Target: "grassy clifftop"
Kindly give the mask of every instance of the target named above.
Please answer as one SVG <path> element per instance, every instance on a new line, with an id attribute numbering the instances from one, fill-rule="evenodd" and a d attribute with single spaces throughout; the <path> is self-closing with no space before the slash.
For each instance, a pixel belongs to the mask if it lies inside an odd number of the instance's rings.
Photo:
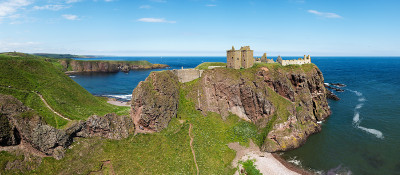
<path id="1" fill-rule="evenodd" d="M 37 111 L 45 120 L 49 124 L 58 128 L 65 126 L 68 122 L 55 114 L 49 109 L 45 105 L 41 100 L 37 93 L 41 94 L 50 106 L 56 111 L 62 115 L 72 120 L 82 120 L 94 114 L 101 115 L 113 112 L 128 114 L 128 108 L 114 106 L 106 103 L 105 99 L 95 97 L 75 82 L 62 72 L 56 61 L 38 56 L 16 53 L 0 54 L 0 93 L 12 95 L 17 98 L 27 106 Z"/>

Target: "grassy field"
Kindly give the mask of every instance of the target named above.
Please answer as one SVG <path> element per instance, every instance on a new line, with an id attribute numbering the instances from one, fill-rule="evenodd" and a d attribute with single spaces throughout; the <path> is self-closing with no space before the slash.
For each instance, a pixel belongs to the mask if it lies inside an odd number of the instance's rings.
<path id="1" fill-rule="evenodd" d="M 204 62 L 206 63 L 202 63 L 195 68 L 195 69 L 206 70 L 207 70 L 209 66 L 226 66 L 226 63 L 218 62 Z"/>
<path id="2" fill-rule="evenodd" d="M 49 124 L 54 127 L 61 128 L 67 124 L 67 121 L 52 113 L 43 103 L 35 92 L 42 94 L 47 103 L 56 111 L 66 117 L 73 120 L 83 120 L 94 114 L 101 115 L 108 113 L 114 112 L 118 114 L 129 114 L 129 107 L 118 107 L 108 104 L 104 98 L 95 97 L 62 72 L 58 67 L 54 66 L 53 60 L 46 58 L 36 56 L 20 54 L 13 55 L 5 54 L 0 54 L 0 93 L 12 95 L 17 98 L 29 107 L 36 110 L 45 120 Z"/>
<path id="3" fill-rule="evenodd" d="M 219 114 L 209 112 L 205 117 L 199 110 L 196 110 L 194 102 L 187 95 L 198 85 L 199 79 L 180 85 L 180 94 L 177 118 L 173 118 L 167 128 L 158 133 L 132 135 L 126 139 L 118 140 L 111 140 L 100 138 L 92 138 L 88 139 L 76 138 L 63 159 L 57 160 L 51 157 L 43 158 L 40 165 L 32 170 L 25 171 L 25 173 L 36 174 L 79 174 L 100 173 L 109 174 L 113 172 L 117 174 L 196 174 L 196 168 L 190 146 L 189 126 L 192 125 L 193 147 L 196 156 L 200 174 L 232 174 L 236 171 L 236 167 L 232 167 L 231 163 L 235 156 L 235 151 L 230 149 L 227 144 L 233 142 L 238 142 L 242 145 L 248 146 L 250 138 L 258 145 L 262 145 L 273 124 L 287 120 L 289 114 L 287 108 L 291 102 L 277 94 L 272 89 L 268 88 L 271 102 L 277 107 L 276 112 L 269 121 L 266 127 L 260 129 L 252 123 L 244 121 L 235 115 L 229 115 L 224 121 Z M 83 119 L 92 113 L 101 114 L 107 112 L 114 111 L 125 114 L 129 112 L 129 108 L 114 107 L 106 104 L 104 99 L 94 97 L 64 74 L 52 63 L 41 58 L 23 59 L 17 56 L 13 57 L 0 55 L 0 65 L 7 69 L 0 69 L 0 85 L 7 85 L 0 88 L 0 93 L 11 94 L 39 112 L 46 117 L 46 121 L 54 126 L 61 127 L 68 123 L 51 114 L 32 91 L 38 91 L 43 94 L 52 106 L 61 113 L 75 119 Z M 0 174 L 9 160 L 13 161 L 26 159 L 23 155 L 5 152 L 0 152 Z M 241 75 L 250 78 L 254 78 L 254 73 L 260 65 L 256 65 L 252 68 L 244 70 L 229 70 Z M 253 162 L 244 162 L 246 169 L 253 172 Z M 309 69 L 303 65 L 298 67 L 284 67 L 288 70 Z M 276 64 L 269 64 L 268 69 L 281 68 Z M 20 173 L 15 171 L 8 171 L 4 173 Z M 210 65 L 204 63 L 203 68 Z M 105 162 L 109 162 L 106 166 Z"/>
<path id="4" fill-rule="evenodd" d="M 190 146 L 189 126 L 192 124 L 192 136 L 194 137 L 193 146 L 196 156 L 200 174 L 233 174 L 237 168 L 230 165 L 235 156 L 235 151 L 230 149 L 227 144 L 233 142 L 238 142 L 244 145 L 248 145 L 250 139 L 256 139 L 258 132 L 255 125 L 240 119 L 235 115 L 229 115 L 225 121 L 220 115 L 213 113 L 209 113 L 205 116 L 195 109 L 194 104 L 191 100 L 186 98 L 187 92 L 191 90 L 196 81 L 192 81 L 181 85 L 179 107 L 177 117 L 172 119 L 168 127 L 160 132 L 152 134 L 139 134 L 119 141 L 96 138 L 87 139 L 77 138 L 62 160 L 56 160 L 50 157 L 43 158 L 41 165 L 37 168 L 29 173 L 34 174 L 87 174 L 91 172 L 105 173 L 113 171 L 117 174 L 195 174 L 196 170 Z M 5 159 L 12 158 L 10 154 L 5 152 L 0 152 L 0 159 Z M 104 161 L 109 161 L 111 166 L 108 165 L 101 168 Z M 18 156 L 14 158 L 24 160 L 23 156 Z M 4 162 L 0 162 L 0 166 L 4 166 Z"/>

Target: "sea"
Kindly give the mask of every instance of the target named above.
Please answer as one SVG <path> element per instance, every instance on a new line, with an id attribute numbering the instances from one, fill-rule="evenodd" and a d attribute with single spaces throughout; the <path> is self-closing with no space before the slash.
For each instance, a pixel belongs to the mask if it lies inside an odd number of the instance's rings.
<path id="1" fill-rule="evenodd" d="M 400 174 L 400 57 L 312 57 L 312 62 L 318 66 L 322 72 L 326 83 L 340 83 L 346 86 L 341 88 L 344 92 L 332 91 L 342 100 L 338 101 L 329 100 L 329 105 L 332 111 L 332 115 L 322 123 L 322 131 L 309 137 L 305 144 L 297 149 L 279 154 L 289 162 L 308 170 L 321 174 L 358 174 L 362 175 L 375 174 Z M 101 96 L 113 97 L 123 101 L 129 101 L 133 90 L 140 81 L 144 81 L 150 72 L 169 69 L 193 68 L 204 62 L 226 62 L 226 57 L 101 57 L 94 60 L 147 60 L 152 63 L 167 64 L 170 68 L 151 70 L 134 70 L 127 73 L 122 72 L 114 73 L 91 73 L 72 75 L 70 77 L 94 95 Z M 283 57 L 283 59 L 292 59 L 295 57 Z M 94 59 L 80 59 L 84 60 L 92 60 Z"/>

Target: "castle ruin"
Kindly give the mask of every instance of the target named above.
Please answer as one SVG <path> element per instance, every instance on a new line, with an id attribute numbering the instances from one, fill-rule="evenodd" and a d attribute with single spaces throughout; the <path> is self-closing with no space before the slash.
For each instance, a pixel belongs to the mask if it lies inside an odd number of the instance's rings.
<path id="1" fill-rule="evenodd" d="M 231 50 L 227 50 L 227 67 L 230 68 L 238 69 L 243 68 L 248 68 L 252 67 L 255 62 L 258 63 L 278 63 L 284 66 L 289 65 L 296 65 L 309 64 L 311 63 L 311 59 L 310 55 L 306 56 L 304 54 L 304 58 L 300 58 L 291 60 L 283 60 L 279 55 L 276 62 L 271 58 L 272 59 L 268 59 L 266 54 L 265 52 L 261 58 L 256 58 L 256 60 L 253 56 L 253 50 L 250 49 L 250 46 L 242 46 L 240 50 L 235 50 L 234 46 L 233 48 L 233 45 Z"/>
<path id="2" fill-rule="evenodd" d="M 238 69 L 243 68 L 249 68 L 253 66 L 255 60 L 253 57 L 253 50 L 250 50 L 250 46 L 244 46 L 239 50 L 235 50 L 235 49 L 232 45 L 232 49 L 231 50 L 227 50 L 227 67 L 230 68 Z"/>
<path id="3" fill-rule="evenodd" d="M 311 63 L 311 59 L 310 55 L 306 56 L 305 54 L 303 58 L 301 58 L 290 60 L 281 60 L 283 59 L 279 56 L 278 55 L 277 62 L 284 66 L 289 65 L 298 65 L 307 64 Z"/>

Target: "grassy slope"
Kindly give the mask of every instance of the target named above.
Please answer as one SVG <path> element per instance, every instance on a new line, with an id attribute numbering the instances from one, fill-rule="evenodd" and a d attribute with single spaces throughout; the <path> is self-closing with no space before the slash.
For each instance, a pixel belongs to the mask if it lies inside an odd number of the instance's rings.
<path id="1" fill-rule="evenodd" d="M 104 98 L 95 97 L 63 73 L 59 68 L 54 66 L 54 64 L 51 60 L 36 56 L 28 55 L 20 55 L 12 56 L 5 54 L 0 54 L 0 93 L 12 95 L 20 100 L 29 107 L 36 110 L 45 120 L 49 124 L 58 128 L 66 125 L 67 121 L 57 116 L 50 111 L 33 91 L 37 91 L 41 93 L 51 107 L 58 112 L 67 117 L 74 120 L 80 120 L 85 119 L 91 115 L 95 114 L 99 115 L 103 115 L 107 113 L 114 112 L 121 114 L 129 114 L 129 108 L 125 107 L 117 107 L 106 103 Z"/>
<path id="2" fill-rule="evenodd" d="M 74 58 L 93 58 L 93 56 L 80 55 L 64 54 L 58 54 L 42 53 L 36 53 L 32 55 L 35 55 L 45 57 L 59 59 Z"/>
<path id="3" fill-rule="evenodd" d="M 207 70 L 209 66 L 226 66 L 226 63 L 218 62 L 204 62 L 206 63 L 202 63 L 195 68 L 195 69 L 206 70 Z"/>
<path id="4" fill-rule="evenodd" d="M 99 171 L 106 172 L 111 170 L 108 168 L 100 170 L 103 161 L 110 160 L 116 174 L 195 174 L 196 170 L 189 144 L 190 138 L 188 133 L 190 124 L 193 124 L 194 148 L 198 165 L 200 170 L 200 174 L 233 174 L 236 168 L 229 166 L 235 155 L 234 151 L 228 148 L 227 144 L 231 142 L 238 142 L 243 145 L 247 145 L 250 138 L 260 143 L 270 128 L 269 124 L 264 130 L 258 130 L 254 124 L 244 121 L 233 115 L 228 116 L 224 122 L 219 114 L 211 113 L 204 117 L 199 111 L 195 109 L 194 104 L 190 99 L 186 98 L 188 93 L 200 82 L 195 80 L 181 85 L 178 113 L 178 118 L 173 118 L 168 127 L 159 133 L 149 134 L 141 134 L 118 141 L 114 141 L 100 138 L 84 139 L 78 138 L 67 152 L 66 157 L 61 160 L 56 160 L 50 157 L 44 158 L 40 167 L 30 173 L 37 174 L 86 174 L 92 171 Z M 271 90 L 273 104 L 279 107 L 274 120 L 284 118 L 288 115 L 285 109 L 289 102 Z M 0 160 L 12 157 L 9 153 L 4 152 L 0 152 Z M 240 70 L 245 77 L 250 72 L 255 71 L 255 69 Z M 269 65 L 272 69 L 278 65 Z M 16 159 L 24 159 L 21 156 Z M 0 167 L 4 163 L 0 161 Z M 179 120 L 185 121 L 182 124 Z"/>
<path id="5" fill-rule="evenodd" d="M 61 160 L 56 160 L 53 158 L 45 158 L 39 168 L 31 172 L 35 174 L 86 174 L 92 171 L 98 171 L 103 161 L 110 160 L 116 174 L 194 174 L 196 170 L 190 146 L 189 125 L 193 125 L 192 133 L 194 137 L 193 145 L 196 155 L 198 165 L 200 170 L 200 174 L 233 174 L 235 168 L 230 166 L 231 162 L 235 156 L 235 152 L 227 147 L 228 143 L 237 141 L 244 145 L 248 144 L 249 138 L 255 138 L 257 134 L 256 127 L 252 124 L 244 121 L 233 115 L 229 116 L 224 122 L 219 114 L 211 113 L 206 117 L 196 110 L 193 102 L 186 98 L 187 93 L 197 81 L 196 80 L 188 83 L 183 84 L 180 93 L 180 98 L 178 114 L 178 118 L 173 118 L 168 127 L 159 133 L 149 134 L 141 134 L 118 141 L 107 140 L 98 138 L 88 139 L 78 139 L 66 153 L 66 157 Z M 5 153 L 0 153 L 0 158 L 10 156 Z M 180 124 L 180 120 L 185 121 Z"/>

